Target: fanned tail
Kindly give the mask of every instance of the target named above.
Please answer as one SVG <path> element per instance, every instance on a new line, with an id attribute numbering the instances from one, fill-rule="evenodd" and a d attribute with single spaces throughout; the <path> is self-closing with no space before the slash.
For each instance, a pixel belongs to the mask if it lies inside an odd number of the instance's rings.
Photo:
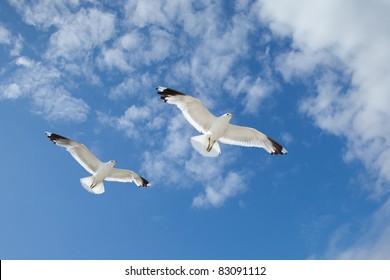
<path id="1" fill-rule="evenodd" d="M 85 177 L 80 179 L 81 184 L 85 190 L 86 190 L 91 193 L 97 194 L 101 194 L 105 191 L 103 182 L 101 182 L 91 188 L 94 182 L 94 180 L 93 176 L 88 176 L 90 177 Z"/>
<path id="2" fill-rule="evenodd" d="M 212 147 L 210 151 L 206 151 L 209 145 L 208 135 L 200 135 L 198 136 L 191 137 L 191 143 L 194 149 L 200 153 L 202 155 L 208 157 L 217 157 L 221 152 L 220 147 L 218 141 L 215 142 Z"/>

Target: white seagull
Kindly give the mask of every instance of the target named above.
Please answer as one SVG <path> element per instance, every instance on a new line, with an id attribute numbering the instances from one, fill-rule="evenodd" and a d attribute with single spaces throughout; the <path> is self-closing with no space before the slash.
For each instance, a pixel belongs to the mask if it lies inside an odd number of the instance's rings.
<path id="1" fill-rule="evenodd" d="M 218 156 L 221 152 L 218 141 L 228 144 L 250 147 L 257 147 L 262 148 L 273 155 L 282 155 L 287 153 L 287 150 L 274 140 L 254 128 L 234 125 L 229 123 L 234 114 L 226 113 L 219 117 L 214 116 L 198 99 L 180 92 L 166 87 L 158 86 L 156 89 L 158 94 L 160 94 L 165 103 L 176 105 L 182 112 L 187 121 L 196 129 L 203 134 L 198 136 L 191 137 L 191 143 L 195 150 L 204 156 L 213 157 Z"/>
<path id="2" fill-rule="evenodd" d="M 113 167 L 117 162 L 113 160 L 103 163 L 84 145 L 57 134 L 49 132 L 45 132 L 46 136 L 55 144 L 62 147 L 65 147 L 67 150 L 79 164 L 87 170 L 92 176 L 81 178 L 80 181 L 83 187 L 88 191 L 95 194 L 101 194 L 105 192 L 103 181 L 133 182 L 140 187 L 146 187 L 150 186 L 148 181 L 131 170 L 118 169 Z"/>

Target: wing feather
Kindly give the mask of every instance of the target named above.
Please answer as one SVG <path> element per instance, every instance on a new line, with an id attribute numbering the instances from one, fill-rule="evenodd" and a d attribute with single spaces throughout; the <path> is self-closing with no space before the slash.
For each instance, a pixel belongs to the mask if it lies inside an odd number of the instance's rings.
<path id="1" fill-rule="evenodd" d="M 209 130 L 216 118 L 203 104 L 199 99 L 193 97 L 172 89 L 163 87 L 159 86 L 161 87 L 157 87 L 158 92 L 157 93 L 161 95 L 161 99 L 162 99 L 167 103 L 176 105 L 182 112 L 184 116 L 187 120 L 194 128 L 200 132 L 205 133 Z"/>
<path id="2" fill-rule="evenodd" d="M 133 182 L 138 186 L 146 187 L 151 185 L 150 184 L 146 179 L 145 179 L 133 171 L 129 170 L 113 168 L 110 173 L 108 177 L 104 179 L 108 181 L 127 182 Z"/>
<path id="3" fill-rule="evenodd" d="M 287 150 L 274 140 L 267 136 L 261 132 L 253 128 L 229 124 L 227 129 L 222 137 L 218 139 L 223 143 L 242 146 L 251 147 L 258 147 L 264 149 L 271 154 L 286 154 Z"/>
<path id="4" fill-rule="evenodd" d="M 78 163 L 90 173 L 94 174 L 102 163 L 98 158 L 97 159 L 93 153 L 84 145 L 57 134 L 49 132 L 45 132 L 48 138 L 55 144 L 62 147 L 65 147 L 66 149 Z"/>

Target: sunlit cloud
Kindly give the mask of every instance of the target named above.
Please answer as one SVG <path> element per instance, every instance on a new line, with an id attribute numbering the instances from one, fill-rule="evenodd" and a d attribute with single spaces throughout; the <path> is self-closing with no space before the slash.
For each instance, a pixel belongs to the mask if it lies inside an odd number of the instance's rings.
<path id="1" fill-rule="evenodd" d="M 300 112 L 310 116 L 318 127 L 332 134 L 345 137 L 347 141 L 344 158 L 348 162 L 356 159 L 362 162 L 375 181 L 366 189 L 376 198 L 383 197 L 389 192 L 390 180 L 390 129 L 388 125 L 390 98 L 389 93 L 390 83 L 387 77 L 390 72 L 388 61 L 389 52 L 383 48 L 390 43 L 390 36 L 385 27 L 390 23 L 388 16 L 389 6 L 384 1 L 364 2 L 354 2 L 322 1 L 318 2 L 304 1 L 295 2 L 283 1 L 259 1 L 259 15 L 270 27 L 275 34 L 290 37 L 292 41 L 290 51 L 279 54 L 276 60 L 278 69 L 287 81 L 297 78 L 311 82 L 315 89 L 315 94 L 301 100 Z M 332 249 L 332 257 L 349 258 L 388 258 L 390 254 L 389 246 L 381 246 L 387 241 L 383 237 L 388 235 L 388 227 L 380 226 L 389 212 L 386 203 L 372 218 L 372 228 L 364 228 L 363 237 L 337 251 L 335 246 L 329 245 Z M 337 232 L 334 238 L 339 239 L 351 233 L 344 229 Z M 350 8 L 352 3 L 354 8 Z"/>
<path id="2" fill-rule="evenodd" d="M 15 62 L 17 69 L 11 77 L 0 85 L 1 92 L 0 99 L 16 99 L 25 98 L 31 100 L 33 112 L 51 121 L 81 122 L 85 121 L 89 112 L 89 106 L 82 99 L 72 97 L 70 93 L 59 83 L 62 77 L 61 72 L 40 62 L 34 61 L 26 57 L 18 57 Z"/>

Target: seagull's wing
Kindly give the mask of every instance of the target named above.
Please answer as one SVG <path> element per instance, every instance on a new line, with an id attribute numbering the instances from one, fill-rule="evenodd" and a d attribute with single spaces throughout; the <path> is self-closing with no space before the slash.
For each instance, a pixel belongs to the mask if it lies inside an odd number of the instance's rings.
<path id="1" fill-rule="evenodd" d="M 53 133 L 49 132 L 45 132 L 48 138 L 55 144 L 62 147 L 65 147 L 67 150 L 80 165 L 86 169 L 89 173 L 94 174 L 102 163 L 101 161 L 94 156 L 87 147 L 82 144 L 76 142 L 60 135 Z"/>
<path id="2" fill-rule="evenodd" d="M 133 182 L 138 186 L 146 187 L 150 186 L 150 183 L 145 179 L 136 173 L 130 170 L 128 170 L 113 168 L 110 173 L 110 174 L 104 179 L 108 181 L 127 182 Z"/>
<path id="3" fill-rule="evenodd" d="M 243 146 L 264 148 L 268 152 L 273 155 L 278 154 L 286 154 L 287 150 L 274 140 L 267 136 L 261 132 L 253 128 L 229 124 L 227 129 L 224 134 L 219 140 L 223 143 L 228 144 Z"/>
<path id="4" fill-rule="evenodd" d="M 216 118 L 213 114 L 209 112 L 207 108 L 201 103 L 199 99 L 193 97 L 172 89 L 159 86 L 160 87 L 155 88 L 159 91 L 157 93 L 161 95 L 161 99 L 162 99 L 167 103 L 176 105 L 182 112 L 184 116 L 191 125 L 200 132 L 205 133 L 209 130 Z"/>

